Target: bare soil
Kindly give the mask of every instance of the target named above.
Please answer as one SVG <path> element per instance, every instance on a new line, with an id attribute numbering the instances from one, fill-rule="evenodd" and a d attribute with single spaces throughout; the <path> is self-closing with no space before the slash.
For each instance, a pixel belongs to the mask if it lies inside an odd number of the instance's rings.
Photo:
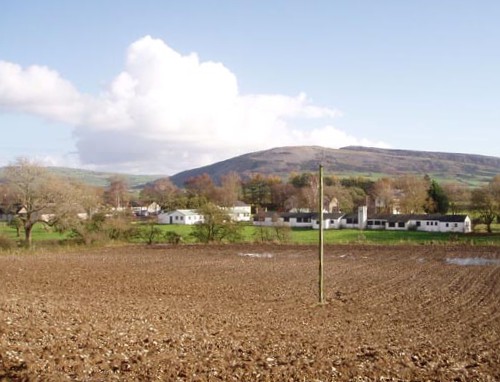
<path id="1" fill-rule="evenodd" d="M 464 246 L 338 246 L 325 248 L 325 305 L 318 304 L 318 257 L 316 248 L 304 246 L 253 246 L 243 245 L 201 246 L 180 246 L 104 248 L 82 252 L 0 257 L 0 380 L 87 381 L 131 380 L 204 381 L 500 381 L 500 248 Z M 446 260 L 454 258 L 489 259 L 467 265 Z"/>

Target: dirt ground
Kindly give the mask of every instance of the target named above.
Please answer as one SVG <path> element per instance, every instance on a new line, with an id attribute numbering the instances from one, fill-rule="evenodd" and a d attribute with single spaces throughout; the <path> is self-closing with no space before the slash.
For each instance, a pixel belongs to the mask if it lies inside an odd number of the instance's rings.
<path id="1" fill-rule="evenodd" d="M 448 246 L 338 246 L 325 248 L 325 304 L 318 305 L 318 257 L 316 248 L 303 246 L 193 245 L 181 246 L 108 248 L 69 253 L 11 256 L 0 256 L 0 380 L 83 381 L 135 380 L 152 381 L 500 381 L 500 247 Z"/>

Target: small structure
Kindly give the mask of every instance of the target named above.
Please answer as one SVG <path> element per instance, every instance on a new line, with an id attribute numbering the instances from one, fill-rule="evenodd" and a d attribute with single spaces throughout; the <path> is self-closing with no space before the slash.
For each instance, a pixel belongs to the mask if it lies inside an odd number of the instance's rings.
<path id="1" fill-rule="evenodd" d="M 323 229 L 340 229 L 344 228 L 357 229 L 371 229 L 401 231 L 413 230 L 431 232 L 447 232 L 468 233 L 472 231 L 471 218 L 467 215 L 414 214 L 400 214 L 368 215 L 366 205 L 358 208 L 357 213 L 346 214 L 338 213 L 323 213 Z M 288 213 L 266 212 L 255 215 L 253 224 L 259 226 L 287 225 L 291 227 L 295 227 L 319 229 L 318 213 Z"/>
<path id="2" fill-rule="evenodd" d="M 169 212 L 163 213 L 158 214 L 158 224 L 171 224 L 190 225 L 202 223 L 204 221 L 204 217 L 199 213 L 195 210 L 187 209 L 180 209 Z"/>
<path id="3" fill-rule="evenodd" d="M 324 213 L 323 216 L 323 227 L 325 230 L 332 229 L 340 229 L 341 227 L 341 220 L 344 215 L 343 213 Z M 315 214 L 315 215 L 312 219 L 312 228 L 315 229 L 319 229 L 319 214 Z"/>
<path id="4" fill-rule="evenodd" d="M 133 212 L 135 216 L 142 216 L 157 215 L 161 212 L 161 207 L 155 202 L 145 205 L 140 203 L 134 202 L 131 205 L 132 212 Z"/>
<path id="5" fill-rule="evenodd" d="M 260 214 L 255 215 L 253 224 L 259 226 L 264 226 L 283 225 L 295 228 L 312 228 L 313 224 L 313 219 L 317 215 L 314 213 L 297 212 L 289 213 L 265 212 Z"/>
<path id="6" fill-rule="evenodd" d="M 233 207 L 222 207 L 222 209 L 233 221 L 238 222 L 247 222 L 251 221 L 251 206 L 244 203 L 245 202 L 237 201 Z"/>

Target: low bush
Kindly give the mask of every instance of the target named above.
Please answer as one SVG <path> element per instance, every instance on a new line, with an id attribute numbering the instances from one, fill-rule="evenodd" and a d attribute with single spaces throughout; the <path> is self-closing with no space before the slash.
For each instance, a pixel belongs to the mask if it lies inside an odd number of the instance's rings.
<path id="1" fill-rule="evenodd" d="M 0 250 L 9 250 L 15 247 L 16 247 L 16 242 L 11 238 L 3 234 L 0 234 Z"/>

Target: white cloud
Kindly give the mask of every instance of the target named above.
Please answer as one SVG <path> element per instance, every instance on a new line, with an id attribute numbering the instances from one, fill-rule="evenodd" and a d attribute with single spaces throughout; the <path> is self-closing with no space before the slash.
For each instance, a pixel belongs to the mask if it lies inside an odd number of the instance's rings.
<path id="1" fill-rule="evenodd" d="M 236 76 L 222 64 L 210 61 L 202 62 L 195 53 L 182 55 L 166 45 L 163 41 L 147 36 L 131 44 L 128 50 L 124 70 L 114 79 L 103 93 L 93 97 L 82 95 L 56 72 L 45 67 L 33 66 L 24 70 L 15 64 L 0 61 L 0 106 L 7 110 L 31 113 L 74 125 L 74 135 L 81 163 L 96 168 L 171 174 L 251 151 L 286 145 L 319 145 L 331 147 L 354 145 L 387 146 L 380 142 L 372 142 L 354 137 L 329 125 L 306 129 L 303 124 L 312 120 L 330 120 L 340 114 L 336 110 L 316 106 L 302 93 L 294 97 L 276 94 L 239 95 Z"/>
<path id="2" fill-rule="evenodd" d="M 18 65 L 4 61 L 0 61 L 0 107 L 7 110 L 31 113 L 63 122 L 73 124 L 79 121 L 84 107 L 83 102 L 83 98 L 73 86 L 67 81 L 61 78 L 58 73 L 46 67 L 34 65 L 24 69 Z"/>

